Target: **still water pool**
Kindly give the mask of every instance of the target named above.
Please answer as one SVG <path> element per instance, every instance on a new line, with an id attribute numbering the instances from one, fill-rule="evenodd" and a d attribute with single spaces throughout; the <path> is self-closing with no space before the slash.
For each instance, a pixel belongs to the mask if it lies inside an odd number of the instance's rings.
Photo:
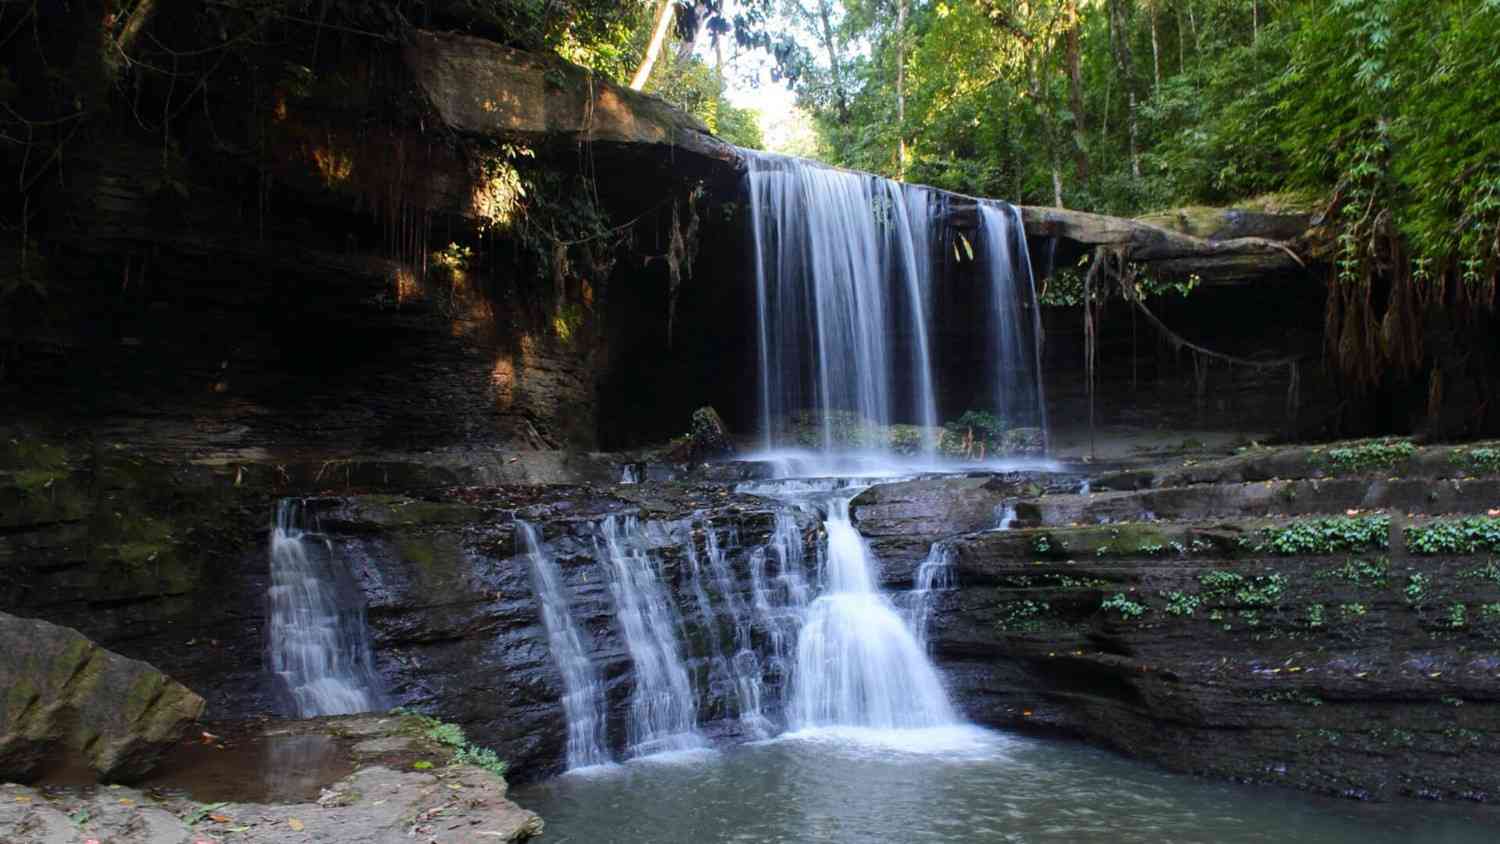
<path id="1" fill-rule="evenodd" d="M 550 844 L 762 842 L 1302 842 L 1417 843 L 1500 842 L 1500 814 L 1486 808 L 1415 803 L 1371 804 L 1311 797 L 1287 790 L 1227 784 L 1165 772 L 1088 747 L 963 727 L 890 733 L 846 730 L 808 732 L 720 750 L 674 754 L 583 770 L 514 791 L 512 799 L 544 816 Z"/>

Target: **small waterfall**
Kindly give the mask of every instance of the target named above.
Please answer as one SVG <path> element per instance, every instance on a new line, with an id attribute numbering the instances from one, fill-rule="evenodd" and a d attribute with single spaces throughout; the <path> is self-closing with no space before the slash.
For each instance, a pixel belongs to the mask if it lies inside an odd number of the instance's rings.
<path id="1" fill-rule="evenodd" d="M 677 637 L 680 620 L 663 584 L 658 563 L 648 551 L 653 545 L 670 541 L 664 536 L 653 536 L 636 516 L 608 517 L 598 526 L 595 540 L 596 560 L 606 561 L 618 618 L 633 662 L 635 687 L 630 701 L 629 744 L 634 756 L 704 746 L 697 730 L 697 702 Z"/>
<path id="2" fill-rule="evenodd" d="M 751 624 L 733 586 L 726 554 L 712 525 L 706 523 L 705 538 L 705 553 L 709 566 L 729 614 L 734 633 L 733 655 L 727 665 L 735 687 L 741 723 L 757 737 L 764 737 L 769 734 L 769 723 L 764 715 L 764 690 L 763 667 L 751 639 Z"/>
<path id="3" fill-rule="evenodd" d="M 996 525 L 992 530 L 999 531 L 1006 531 L 1011 529 L 1018 517 L 1015 504 L 1008 502 L 996 507 Z"/>
<path id="4" fill-rule="evenodd" d="M 268 664 L 285 688 L 298 717 L 350 714 L 384 709 L 383 695 L 374 667 L 369 634 L 357 586 L 337 558 L 331 543 L 315 531 L 300 500 L 284 499 L 278 502 L 271 534 L 268 643 Z"/>
<path id="5" fill-rule="evenodd" d="M 622 465 L 621 477 L 619 483 L 622 485 L 634 485 L 640 482 L 639 472 L 635 464 L 627 464 Z"/>
<path id="6" fill-rule="evenodd" d="M 991 293 L 991 310 L 989 316 L 990 347 L 996 371 L 993 376 L 995 413 L 1015 426 L 1034 426 L 1046 431 L 1045 404 L 1039 370 L 1041 347 L 1040 309 L 1024 236 L 1024 228 L 1019 210 L 1013 206 L 985 202 L 980 204 L 982 243 L 986 253 Z M 1030 318 L 1025 312 L 1029 305 Z"/>
<path id="7" fill-rule="evenodd" d="M 534 526 L 519 519 L 514 522 L 517 537 L 530 560 L 534 588 L 540 602 L 543 622 L 547 632 L 549 647 L 563 680 L 562 704 L 568 730 L 567 751 L 567 768 L 572 769 L 604 764 L 610 761 L 605 742 L 605 711 L 603 685 L 591 661 L 571 612 L 569 598 L 563 586 L 556 562 L 544 547 Z"/>
<path id="8" fill-rule="evenodd" d="M 935 592 L 955 588 L 957 580 L 952 548 L 948 543 L 940 541 L 933 544 L 926 559 L 917 569 L 911 599 L 911 625 L 919 644 L 926 650 L 928 642 L 928 630 L 935 599 Z"/>
<path id="9" fill-rule="evenodd" d="M 791 712 L 792 723 L 801 728 L 821 726 L 857 726 L 881 728 L 917 728 L 954 723 L 955 717 L 942 684 L 922 646 L 886 596 L 877 589 L 868 547 L 849 519 L 850 493 L 829 498 L 826 522 L 825 591 L 810 604 L 798 639 Z"/>

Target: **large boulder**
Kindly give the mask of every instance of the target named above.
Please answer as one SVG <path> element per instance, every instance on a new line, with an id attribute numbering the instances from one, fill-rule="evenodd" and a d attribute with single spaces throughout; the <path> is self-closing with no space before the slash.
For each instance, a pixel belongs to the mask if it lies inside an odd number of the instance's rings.
<path id="1" fill-rule="evenodd" d="M 0 780 L 27 780 L 38 774 L 46 757 L 60 753 L 78 753 L 102 781 L 128 781 L 148 774 L 163 753 L 203 711 L 204 699 L 147 664 L 106 650 L 74 630 L 42 621 L 0 613 L 0 772 Z"/>

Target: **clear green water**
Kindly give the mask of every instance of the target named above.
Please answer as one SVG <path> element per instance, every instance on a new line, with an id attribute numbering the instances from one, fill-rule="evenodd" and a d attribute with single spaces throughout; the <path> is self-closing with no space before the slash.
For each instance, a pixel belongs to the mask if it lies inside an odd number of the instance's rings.
<path id="1" fill-rule="evenodd" d="M 1428 844 L 1500 841 L 1500 815 L 1487 808 L 1416 803 L 1374 804 L 1314 798 L 1284 789 L 1242 786 L 1171 774 L 1084 746 L 963 728 L 934 731 L 858 735 L 821 733 L 711 751 L 668 756 L 582 771 L 514 791 L 513 800 L 543 815 L 550 844 L 757 842 L 1231 842 L 1422 842 Z"/>

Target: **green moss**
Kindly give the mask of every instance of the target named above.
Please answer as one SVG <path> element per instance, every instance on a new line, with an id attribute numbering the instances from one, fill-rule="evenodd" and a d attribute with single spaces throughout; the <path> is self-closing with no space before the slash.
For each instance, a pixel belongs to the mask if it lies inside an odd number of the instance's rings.
<path id="1" fill-rule="evenodd" d="M 59 445 L 31 437 L 27 437 L 4 429 L 0 429 L 0 470 L 21 471 L 48 471 L 65 473 L 68 468 L 68 458 L 66 449 Z"/>

